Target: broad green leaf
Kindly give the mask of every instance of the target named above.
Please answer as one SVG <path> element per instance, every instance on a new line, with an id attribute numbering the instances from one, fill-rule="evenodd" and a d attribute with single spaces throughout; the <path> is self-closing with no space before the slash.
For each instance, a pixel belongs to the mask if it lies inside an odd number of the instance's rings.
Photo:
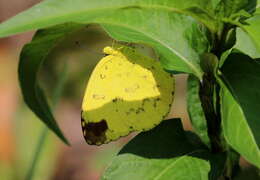
<path id="1" fill-rule="evenodd" d="M 160 60 L 165 69 L 169 70 L 173 70 L 183 72 L 189 72 L 194 74 L 200 78 L 201 76 L 201 70 L 199 66 L 200 59 L 199 55 L 203 53 L 208 51 L 208 42 L 205 35 L 206 33 L 195 21 L 187 17 L 176 14 L 166 14 L 162 13 L 155 15 L 154 13 L 150 14 L 144 17 L 143 22 L 150 28 L 146 29 L 143 24 L 142 27 L 139 27 L 139 31 L 134 30 L 130 30 L 127 28 L 123 28 L 119 26 L 111 25 L 103 25 L 106 31 L 114 38 L 122 41 L 142 43 L 148 44 L 155 48 L 158 53 L 160 57 Z M 157 26 L 158 22 L 160 22 L 161 29 L 153 28 Z M 140 17 L 137 16 L 134 21 L 141 21 Z M 149 16 L 152 20 L 145 22 Z"/>
<path id="2" fill-rule="evenodd" d="M 237 30 L 237 42 L 235 46 L 235 48 L 236 48 L 253 58 L 260 58 L 260 30 L 259 32 L 260 26 L 260 14 L 258 14 L 254 16 L 246 21 L 249 24 L 243 26 L 243 30 L 239 28 Z"/>
<path id="3" fill-rule="evenodd" d="M 95 0 L 46 0 L 37 5 L 24 12 L 23 12 L 1 25 L 0 29 L 0 37 L 6 36 L 23 32 L 30 30 L 38 29 L 43 28 L 54 25 L 69 22 L 83 22 L 92 21 L 98 18 L 110 16 L 115 13 L 120 16 L 126 16 L 125 11 L 126 12 L 130 9 L 137 9 L 141 10 L 143 9 L 155 11 L 160 10 L 168 12 L 172 12 L 184 14 L 197 16 L 205 11 L 204 16 L 213 16 L 213 9 L 212 2 L 207 0 L 189 0 L 187 1 L 171 0 L 109 0 L 111 1 L 103 0 L 95 1 Z M 208 23 L 213 23 L 209 21 Z"/>
<path id="4" fill-rule="evenodd" d="M 107 170 L 101 180 L 120 180 L 124 179 L 147 180 L 151 179 L 158 180 L 188 180 L 192 179 L 201 180 L 208 180 L 208 172 L 210 168 L 208 162 L 195 157 L 189 156 L 183 156 L 178 158 L 172 159 L 166 160 L 168 159 L 160 160 L 154 159 L 148 160 L 144 158 L 140 157 L 136 157 L 135 155 L 131 154 L 124 154 L 126 155 L 121 155 L 115 160 L 113 162 L 112 166 Z"/>
<path id="5" fill-rule="evenodd" d="M 222 82 L 222 90 L 221 94 L 222 104 L 222 114 L 224 135 L 230 145 L 237 151 L 241 154 L 249 161 L 259 167 L 260 167 L 260 153 L 259 149 L 260 141 L 260 120 L 259 122 L 260 113 L 259 109 L 260 105 L 260 93 L 259 89 L 260 83 L 260 63 L 257 61 L 241 53 L 233 52 L 235 53 L 230 54 L 222 67 L 222 78 L 227 86 L 227 88 Z"/>
<path id="6" fill-rule="evenodd" d="M 187 104 L 189 116 L 191 120 L 192 125 L 196 132 L 204 143 L 209 147 L 210 147 L 210 141 L 208 135 L 207 122 L 204 113 L 201 103 L 199 95 L 200 81 L 194 76 L 190 75 L 188 79 L 187 86 Z"/>
<path id="7" fill-rule="evenodd" d="M 182 127 L 180 119 L 172 119 L 164 121 L 158 126 L 150 131 L 141 133 L 129 142 L 119 153 L 114 159 L 110 165 L 106 170 L 102 178 L 104 180 L 130 179 L 141 180 L 151 179 L 158 180 L 188 180 L 193 179 L 199 180 L 216 179 L 219 174 L 219 169 L 222 169 L 224 161 L 218 162 L 213 158 L 211 156 L 207 150 L 194 139 L 194 134 L 185 133 Z M 223 156 L 218 156 L 218 160 L 223 159 Z"/>
<path id="8" fill-rule="evenodd" d="M 38 31 L 34 37 L 31 43 L 25 45 L 21 52 L 18 72 L 19 76 L 20 85 L 24 99 L 26 103 L 33 112 L 58 136 L 66 143 L 68 143 L 66 139 L 63 135 L 56 122 L 53 116 L 44 93 L 40 87 L 38 80 L 38 73 L 41 66 L 43 62 L 49 54 L 52 49 L 64 38 L 64 36 L 82 27 L 81 25 L 73 24 L 65 24 L 60 26 L 49 29 L 43 30 Z"/>
<path id="9" fill-rule="evenodd" d="M 192 11 L 198 7 L 205 10 L 210 9 L 210 4 L 203 0 L 190 1 L 164 0 L 156 0 L 152 1 L 148 0 L 115 0 L 111 1 L 103 0 L 96 1 L 92 0 L 47 0 L 20 14 L 6 22 L 0 25 L 0 37 L 35 29 L 43 28 L 67 22 L 74 22 L 87 24 L 90 23 L 98 23 L 104 25 L 108 29 L 113 30 L 113 32 L 109 31 L 112 35 L 116 35 L 116 39 L 126 39 L 131 42 L 142 42 L 155 48 L 159 53 L 162 58 L 163 63 L 166 69 L 196 74 L 195 75 L 201 79 L 202 73 L 199 64 L 201 52 L 209 51 L 209 46 L 206 37 L 205 28 L 192 18 L 187 16 Z M 118 37 L 118 32 L 123 32 L 122 37 Z M 184 13 L 185 15 L 179 14 Z"/>
<path id="10" fill-rule="evenodd" d="M 224 136 L 228 143 L 246 159 L 250 162 L 255 165 L 259 168 L 260 166 L 260 152 L 258 147 L 253 136 L 250 128 L 247 123 L 245 116 L 241 108 L 234 98 L 232 96 L 228 89 L 222 87 L 221 95 L 222 103 L 221 109 L 222 113 L 222 124 L 223 128 Z"/>
<path id="11" fill-rule="evenodd" d="M 247 119 L 247 121 L 255 137 L 257 144 L 260 145 L 260 120 L 259 122 L 260 113 L 259 109 L 260 105 L 260 90 L 259 92 L 260 84 L 260 62 L 256 60 L 252 59 L 248 56 L 238 52 L 234 52 L 229 55 L 225 62 L 221 70 L 222 72 L 222 76 L 227 84 L 232 93 L 234 97 L 240 105 Z"/>

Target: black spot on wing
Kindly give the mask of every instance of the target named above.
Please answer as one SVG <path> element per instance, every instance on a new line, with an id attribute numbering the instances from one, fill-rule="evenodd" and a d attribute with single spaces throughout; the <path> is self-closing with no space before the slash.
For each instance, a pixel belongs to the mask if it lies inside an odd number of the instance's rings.
<path id="1" fill-rule="evenodd" d="M 157 106 L 157 102 L 162 100 L 160 99 L 162 98 L 157 97 L 159 98 L 154 99 L 154 102 L 153 105 L 155 109 Z"/>
<path id="2" fill-rule="evenodd" d="M 116 98 L 115 98 L 111 101 L 114 103 L 115 103 L 119 100 Z"/>
<path id="3" fill-rule="evenodd" d="M 106 138 L 105 133 L 107 131 L 108 127 L 106 122 L 105 119 L 103 119 L 99 122 L 95 123 L 86 123 L 82 117 L 81 119 L 81 123 L 82 127 L 83 135 L 87 143 L 91 145 L 98 145 L 102 144 L 106 142 Z"/>

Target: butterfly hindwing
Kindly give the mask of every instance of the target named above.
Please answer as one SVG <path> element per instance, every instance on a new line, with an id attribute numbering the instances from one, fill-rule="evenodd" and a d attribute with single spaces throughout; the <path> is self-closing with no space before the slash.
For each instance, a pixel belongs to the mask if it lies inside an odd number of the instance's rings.
<path id="1" fill-rule="evenodd" d="M 125 46 L 120 46 L 115 48 L 107 47 L 104 48 L 104 52 L 108 55 L 101 59 L 93 71 L 87 86 L 82 106 L 82 127 L 84 136 L 88 144 L 93 144 L 98 145 L 115 140 L 122 136 L 128 135 L 131 131 L 145 131 L 151 129 L 162 121 L 168 113 L 173 100 L 174 90 L 174 79 L 172 75 L 164 71 L 159 62 L 155 60 L 142 55 L 137 52 L 133 49 Z"/>

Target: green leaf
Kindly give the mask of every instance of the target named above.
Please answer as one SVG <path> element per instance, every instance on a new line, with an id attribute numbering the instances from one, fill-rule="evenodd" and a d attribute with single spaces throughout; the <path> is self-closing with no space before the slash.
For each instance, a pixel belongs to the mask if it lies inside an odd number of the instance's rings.
<path id="1" fill-rule="evenodd" d="M 259 109 L 260 105 L 260 65 L 259 61 L 257 61 L 241 53 L 233 53 L 228 56 L 222 68 L 222 72 L 223 72 L 221 76 L 227 86 L 227 87 L 222 83 L 221 99 L 222 101 L 221 112 L 222 110 L 223 127 L 224 135 L 229 144 L 249 161 L 260 168 L 260 153 L 259 149 L 260 139 L 260 123 L 259 121 L 260 113 Z"/>
<path id="2" fill-rule="evenodd" d="M 190 75 L 188 79 L 187 86 L 187 104 L 189 116 L 191 120 L 192 125 L 195 131 L 199 136 L 204 143 L 209 147 L 210 147 L 210 140 L 208 136 L 207 123 L 201 103 L 199 95 L 200 81 L 194 76 Z"/>
<path id="3" fill-rule="evenodd" d="M 256 6 L 256 0 L 222 0 L 223 5 L 226 18 L 233 15 L 234 17 L 234 14 L 238 14 L 242 11 L 248 11 L 246 12 L 252 13 L 254 10 Z"/>
<path id="4" fill-rule="evenodd" d="M 34 113 L 59 137 L 66 143 L 68 144 L 68 142 L 65 137 L 64 137 L 53 116 L 43 91 L 40 87 L 38 80 L 38 73 L 41 66 L 43 62 L 57 43 L 59 43 L 67 34 L 79 29 L 83 25 L 71 24 L 65 24 L 60 26 L 44 30 L 41 30 L 37 32 L 32 41 L 32 42 L 24 46 L 20 56 L 19 69 L 18 69 L 20 85 L 25 102 Z"/>
<path id="5" fill-rule="evenodd" d="M 190 133 L 185 133 L 182 127 L 181 122 L 179 119 L 164 120 L 160 125 L 150 131 L 141 133 L 134 138 L 124 147 L 114 159 L 110 165 L 106 170 L 102 178 L 104 180 L 130 179 L 141 180 L 151 179 L 162 180 L 180 179 L 185 180 L 195 179 L 198 180 L 216 179 L 219 175 L 223 167 L 223 163 L 225 160 L 220 163 L 216 161 L 216 155 L 213 159 L 208 151 L 197 141 L 197 137 Z M 223 154 L 218 154 L 218 160 L 223 159 Z M 211 170 L 209 175 L 210 168 Z"/>
<path id="6" fill-rule="evenodd" d="M 259 32 L 260 26 L 260 13 L 258 16 L 258 14 L 254 16 L 245 22 L 249 24 L 247 25 L 242 26 L 243 30 L 239 28 L 237 30 L 237 41 L 235 47 L 236 48 L 253 58 L 260 58 L 260 30 Z"/>
<path id="7" fill-rule="evenodd" d="M 136 27 L 136 30 L 131 30 L 119 26 L 111 25 L 103 25 L 106 31 L 115 39 L 122 41 L 141 43 L 148 44 L 152 46 L 158 53 L 160 57 L 160 61 L 166 70 L 173 70 L 182 72 L 186 72 L 194 74 L 201 79 L 202 71 L 199 65 L 200 61 L 200 54 L 208 51 L 209 44 L 206 38 L 206 34 L 205 30 L 196 23 L 193 19 L 177 14 L 166 14 L 163 12 L 155 15 L 155 13 L 144 15 L 143 23 L 141 27 Z M 132 15 L 133 21 L 142 21 L 139 16 L 135 17 L 135 20 Z M 153 28 L 157 26 L 158 22 L 160 22 L 161 29 Z M 145 21 L 149 18 L 152 19 L 149 21 Z"/>
<path id="8" fill-rule="evenodd" d="M 111 1 L 103 0 L 96 1 L 92 0 L 47 0 L 20 14 L 6 22 L 0 25 L 0 37 L 11 35 L 17 33 L 35 29 L 44 28 L 54 25 L 69 22 L 74 22 L 87 24 L 90 23 L 98 23 L 113 31 L 109 34 L 116 36 L 116 39 L 126 39 L 131 42 L 141 42 L 153 46 L 161 55 L 164 66 L 169 70 L 173 70 L 195 74 L 197 77 L 201 78 L 202 74 L 199 64 L 199 55 L 203 52 L 209 51 L 209 45 L 206 36 L 205 28 L 192 18 L 187 16 L 191 14 L 197 7 L 201 10 L 210 11 L 211 3 L 205 0 L 188 1 L 166 0 L 157 0 L 153 1 L 147 0 L 115 0 Z M 124 32 L 120 38 L 117 32 Z M 214 22 L 213 19 L 208 22 Z M 158 21 L 161 24 L 158 26 Z"/>
<path id="9" fill-rule="evenodd" d="M 182 14 L 198 16 L 201 12 L 205 12 L 209 16 L 213 16 L 213 10 L 212 3 L 207 0 L 190 0 L 186 1 L 172 0 L 156 0 L 152 1 L 148 0 L 109 0 L 111 1 L 101 0 L 97 1 L 93 0 L 46 0 L 42 2 L 26 11 L 23 12 L 11 19 L 4 23 L 0 27 L 0 37 L 6 36 L 18 33 L 36 29 L 45 28 L 45 27 L 64 23 L 69 22 L 82 22 L 84 23 L 90 21 L 95 22 L 96 19 L 102 18 L 111 17 L 116 14 L 120 16 L 125 16 L 127 11 L 133 9 L 143 9 L 155 11 L 159 10 L 167 12 L 182 13 Z M 213 23 L 209 21 L 208 23 Z"/>
<path id="10" fill-rule="evenodd" d="M 252 134 L 251 130 L 246 121 L 245 115 L 244 114 L 240 106 L 239 105 L 232 96 L 228 89 L 223 88 L 221 92 L 222 104 L 222 109 L 221 107 L 223 123 L 222 125 L 223 127 L 224 136 L 228 143 L 246 159 L 250 162 L 258 167 L 260 167 L 260 153 L 258 147 Z"/>
<path id="11" fill-rule="evenodd" d="M 234 97 L 240 105 L 244 112 L 247 118 L 248 123 L 251 128 L 256 139 L 258 145 L 260 145 L 260 122 L 257 120 L 260 116 L 260 112 L 258 107 L 260 107 L 260 90 L 259 92 L 260 84 L 260 62 L 256 60 L 252 59 L 248 56 L 238 52 L 234 52 L 229 55 L 224 64 L 221 70 L 222 72 L 222 76 L 227 84 L 232 93 Z"/>

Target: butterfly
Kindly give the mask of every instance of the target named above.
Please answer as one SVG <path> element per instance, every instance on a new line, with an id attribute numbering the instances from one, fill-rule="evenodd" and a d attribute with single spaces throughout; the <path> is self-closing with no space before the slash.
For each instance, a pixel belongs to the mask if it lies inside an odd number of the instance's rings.
<path id="1" fill-rule="evenodd" d="M 173 101 L 175 85 L 175 80 L 172 74 L 165 72 L 159 61 L 152 59 L 141 54 L 134 49 L 123 45 L 117 45 L 113 47 L 105 47 L 103 51 L 107 55 L 102 58 L 96 66 L 92 73 L 86 88 L 82 104 L 81 123 L 84 137 L 87 143 L 91 145 L 100 145 L 117 139 L 134 131 L 147 131 L 159 124 L 168 114 Z"/>

